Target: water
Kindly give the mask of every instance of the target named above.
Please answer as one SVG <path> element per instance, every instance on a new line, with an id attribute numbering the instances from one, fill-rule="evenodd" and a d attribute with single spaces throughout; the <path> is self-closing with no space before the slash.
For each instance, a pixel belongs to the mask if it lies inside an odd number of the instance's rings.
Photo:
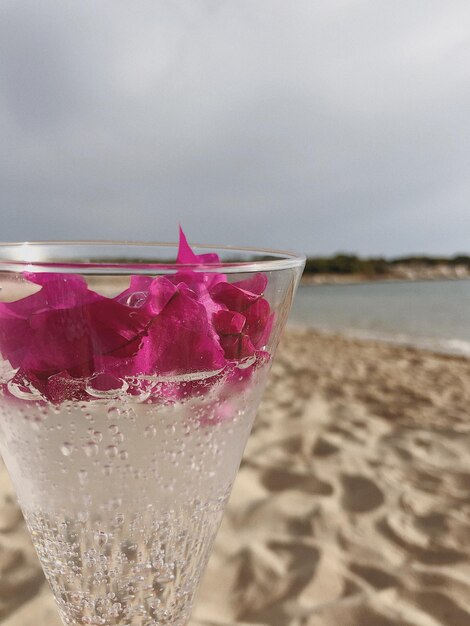
<path id="1" fill-rule="evenodd" d="M 403 282 L 376 282 L 346 285 L 327 285 L 301 286 L 298 290 L 290 319 L 291 323 L 305 325 L 326 331 L 341 332 L 347 335 L 396 342 L 444 352 L 470 356 L 470 281 L 455 281 Z"/>
<path id="2" fill-rule="evenodd" d="M 29 395 L 28 391 L 5 380 L 0 401 L 0 437 L 1 451 L 13 482 L 44 571 L 53 590 L 62 620 L 67 626 L 149 626 L 185 624 L 237 471 L 269 368 L 266 363 L 254 369 L 251 378 L 245 375 L 246 370 L 236 368 L 217 379 L 179 380 L 178 386 L 192 385 L 192 396 L 183 400 L 166 403 L 148 403 L 147 394 L 139 397 L 123 395 L 124 385 L 119 386 L 119 396 L 64 403 L 57 406 Z"/>

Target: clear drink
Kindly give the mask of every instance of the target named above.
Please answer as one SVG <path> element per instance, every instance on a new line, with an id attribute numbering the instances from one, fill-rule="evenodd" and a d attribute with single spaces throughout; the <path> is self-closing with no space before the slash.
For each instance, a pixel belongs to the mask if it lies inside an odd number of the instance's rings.
<path id="1" fill-rule="evenodd" d="M 43 400 L 28 399 L 28 388 L 8 383 L 0 403 L 0 434 L 1 450 L 16 488 L 21 505 L 47 578 L 53 589 L 63 621 L 67 625 L 145 626 L 185 623 L 188 619 L 194 596 L 236 474 L 267 373 L 268 363 L 260 363 L 246 380 L 243 363 L 217 375 L 217 382 L 211 377 L 171 382 L 146 378 L 144 391 L 133 395 L 128 393 L 137 380 L 122 381 L 126 391 L 86 402 L 65 402 L 58 407 Z M 152 401 L 152 392 L 161 384 L 170 384 L 183 396 L 185 386 L 190 386 L 190 397 L 165 403 Z"/>

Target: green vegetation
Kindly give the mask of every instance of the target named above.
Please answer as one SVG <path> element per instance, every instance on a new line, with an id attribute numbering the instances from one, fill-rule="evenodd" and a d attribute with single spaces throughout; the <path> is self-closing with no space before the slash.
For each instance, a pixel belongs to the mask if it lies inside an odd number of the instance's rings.
<path id="1" fill-rule="evenodd" d="M 445 257 L 411 256 L 401 257 L 393 259 L 385 259 L 381 257 L 366 258 L 362 258 L 352 254 L 341 253 L 330 257 L 308 257 L 305 269 L 305 274 L 341 274 L 345 275 L 356 274 L 368 276 L 382 276 L 392 272 L 397 265 L 405 265 L 411 267 L 435 267 L 439 265 L 446 265 L 454 267 L 458 265 L 470 268 L 470 256 L 462 255 L 458 255 L 449 258 Z"/>
<path id="2" fill-rule="evenodd" d="M 415 255 L 415 256 L 400 257 L 390 261 L 391 265 L 403 264 L 410 265 L 420 265 L 430 267 L 434 267 L 438 265 L 446 265 L 455 266 L 459 265 L 463 266 L 470 267 L 470 256 L 462 255 L 457 255 L 453 257 L 432 257 Z"/>

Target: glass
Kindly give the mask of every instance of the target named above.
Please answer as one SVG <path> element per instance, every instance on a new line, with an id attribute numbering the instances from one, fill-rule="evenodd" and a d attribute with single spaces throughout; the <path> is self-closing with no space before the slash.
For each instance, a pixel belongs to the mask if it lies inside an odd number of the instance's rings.
<path id="1" fill-rule="evenodd" d="M 274 251 L 197 246 L 177 257 L 176 245 L 91 242 L 0 244 L 0 448 L 55 600 L 65 625 L 140 626 L 187 623 L 195 594 L 237 472 L 278 341 L 284 327 L 304 264 L 302 256 Z"/>

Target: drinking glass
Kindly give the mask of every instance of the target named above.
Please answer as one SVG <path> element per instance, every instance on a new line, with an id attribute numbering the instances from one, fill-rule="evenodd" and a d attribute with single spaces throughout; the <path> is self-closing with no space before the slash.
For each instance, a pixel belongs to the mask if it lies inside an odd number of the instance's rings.
<path id="1" fill-rule="evenodd" d="M 178 252 L 176 244 L 148 244 L 88 242 L 0 244 L 0 449 L 64 625 L 129 626 L 185 625 L 228 498 L 304 264 L 303 256 L 275 251 L 196 246 L 193 251 L 181 240 Z"/>

